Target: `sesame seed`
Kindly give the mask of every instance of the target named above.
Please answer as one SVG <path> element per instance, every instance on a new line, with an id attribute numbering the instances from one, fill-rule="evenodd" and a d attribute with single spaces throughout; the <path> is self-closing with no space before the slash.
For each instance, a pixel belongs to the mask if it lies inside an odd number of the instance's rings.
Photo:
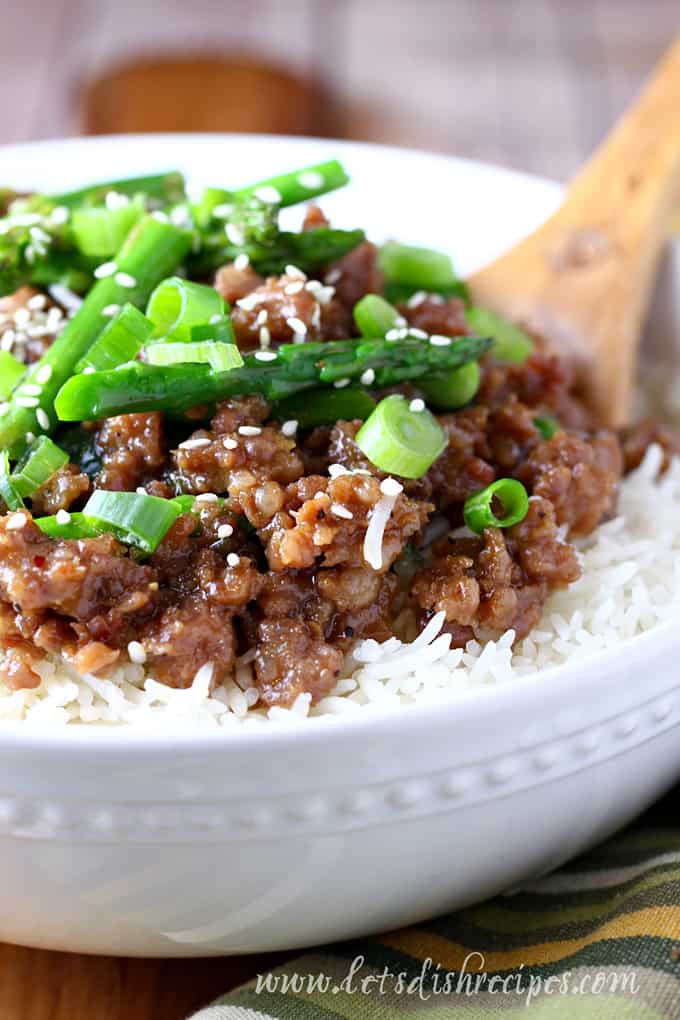
<path id="1" fill-rule="evenodd" d="M 127 647 L 128 655 L 132 662 L 140 665 L 146 663 L 146 653 L 142 644 L 137 641 L 130 641 Z"/>
<path id="2" fill-rule="evenodd" d="M 5 402 L 0 403 L 0 417 L 5 416 L 8 412 L 10 407 L 9 403 L 5 401 Z"/>
<path id="3" fill-rule="evenodd" d="M 40 310 L 44 308 L 47 302 L 47 297 L 43 294 L 36 294 L 29 299 L 27 303 L 27 307 L 32 310 Z"/>
<path id="4" fill-rule="evenodd" d="M 409 403 L 409 408 L 412 412 L 419 413 L 425 410 L 425 402 L 420 398 L 415 398 Z"/>
<path id="5" fill-rule="evenodd" d="M 299 279 L 306 281 L 308 276 L 300 269 L 296 266 L 291 264 L 287 264 L 285 268 L 285 275 L 291 277 Z"/>
<path id="6" fill-rule="evenodd" d="M 36 439 L 35 435 L 32 431 L 28 430 L 25 434 L 25 441 L 27 444 L 31 444 Z"/>
<path id="7" fill-rule="evenodd" d="M 307 325 L 298 317 L 290 317 L 286 319 L 286 323 L 293 333 L 303 336 L 307 334 Z"/>
<path id="8" fill-rule="evenodd" d="M 234 529 L 231 524 L 223 524 L 218 527 L 217 532 L 218 538 L 223 539 L 229 538 L 233 535 Z"/>
<path id="9" fill-rule="evenodd" d="M 30 227 L 29 234 L 33 240 L 43 244 L 47 244 L 52 240 L 50 235 L 48 234 L 38 226 Z M 28 306 L 31 307 L 29 301 Z"/>
<path id="10" fill-rule="evenodd" d="M 112 211 L 115 211 L 127 206 L 130 200 L 127 195 L 114 191 L 109 191 L 105 197 L 105 203 L 108 209 Z"/>
<path id="11" fill-rule="evenodd" d="M 305 285 L 302 280 L 298 280 L 286 285 L 284 288 L 284 293 L 287 295 L 294 295 L 302 291 Z"/>
<path id="12" fill-rule="evenodd" d="M 284 422 L 281 427 L 281 431 L 283 435 L 290 438 L 296 434 L 299 422 L 295 419 L 291 419 Z"/>
<path id="13" fill-rule="evenodd" d="M 328 304 L 335 294 L 335 287 L 331 286 L 325 286 L 316 292 L 316 300 L 322 305 Z"/>
<path id="14" fill-rule="evenodd" d="M 41 221 L 41 216 L 34 213 L 23 213 L 11 217 L 12 221 L 12 226 L 29 226 L 37 224 Z"/>
<path id="15" fill-rule="evenodd" d="M 8 328 L 3 335 L 0 344 L 0 348 L 5 351 L 10 351 L 16 339 L 16 334 L 14 330 Z"/>
<path id="16" fill-rule="evenodd" d="M 257 188 L 252 192 L 254 196 L 261 201 L 267 204 L 277 204 L 282 201 L 282 197 L 278 189 L 271 185 L 264 185 Z"/>
<path id="17" fill-rule="evenodd" d="M 228 239 L 234 246 L 242 246 L 245 242 L 245 235 L 242 229 L 235 224 L 229 222 L 226 226 L 225 231 Z"/>
<path id="18" fill-rule="evenodd" d="M 160 222 L 164 223 L 168 223 L 170 222 L 169 218 L 167 214 L 160 210 L 157 210 L 151 213 L 152 218 Z"/>
<path id="19" fill-rule="evenodd" d="M 307 170 L 298 174 L 298 181 L 301 186 L 308 190 L 318 190 L 324 187 L 324 177 L 319 171 Z"/>
<path id="20" fill-rule="evenodd" d="M 144 495 L 146 495 L 146 491 L 145 487 L 140 485 L 136 489 L 137 494 Z"/>
<path id="21" fill-rule="evenodd" d="M 265 308 L 261 309 L 256 318 L 256 326 L 262 326 L 267 322 L 268 318 L 268 310 Z"/>
<path id="22" fill-rule="evenodd" d="M 110 276 L 117 272 L 117 266 L 115 261 L 109 261 L 100 265 L 95 269 L 93 274 L 95 278 L 100 279 Z"/>
<path id="23" fill-rule="evenodd" d="M 271 362 L 277 359 L 277 355 L 275 351 L 261 350 L 254 353 L 255 359 L 261 362 Z"/>
<path id="24" fill-rule="evenodd" d="M 179 449 L 194 449 L 210 445 L 211 441 L 208 437 L 198 437 L 196 438 L 189 439 L 179 444 Z"/>
<path id="25" fill-rule="evenodd" d="M 53 369 L 51 365 L 45 364 L 37 371 L 35 377 L 37 382 L 42 385 L 46 384 L 50 379 L 52 375 Z"/>
<path id="26" fill-rule="evenodd" d="M 268 348 L 271 341 L 271 335 L 269 330 L 267 326 L 261 326 L 259 330 L 259 339 L 260 345 L 262 349 Z"/>
<path id="27" fill-rule="evenodd" d="M 393 328 L 388 331 L 385 335 L 385 341 L 395 341 L 399 339 L 400 329 Z"/>
<path id="28" fill-rule="evenodd" d="M 27 383 L 21 388 L 20 392 L 28 396 L 40 396 L 42 393 L 42 387 L 39 385 L 31 383 Z"/>
<path id="29" fill-rule="evenodd" d="M 235 270 L 242 271 L 248 268 L 250 261 L 249 257 L 247 253 L 240 253 L 236 258 L 233 263 Z"/>
<path id="30" fill-rule="evenodd" d="M 313 279 L 306 282 L 304 286 L 307 291 L 313 294 L 317 294 L 321 290 L 323 289 L 323 284 L 318 280 Z"/>
<path id="31" fill-rule="evenodd" d="M 94 374 L 96 370 L 93 366 L 87 366 L 83 369 L 82 374 Z"/>
<path id="32" fill-rule="evenodd" d="M 115 282 L 120 286 L 127 289 L 131 289 L 137 286 L 137 280 L 130 274 L 123 272 L 117 272 L 115 275 Z"/>
<path id="33" fill-rule="evenodd" d="M 368 386 L 372 384 L 375 380 L 375 371 L 371 368 L 369 368 L 364 371 L 360 377 L 360 382 L 364 385 Z"/>
<path id="34" fill-rule="evenodd" d="M 394 325 L 401 328 L 406 327 L 408 323 L 405 317 L 401 315 L 397 315 L 394 320 Z"/>
<path id="35" fill-rule="evenodd" d="M 20 396 L 16 398 L 16 404 L 21 407 L 32 409 L 38 407 L 39 403 L 39 399 L 37 397 L 25 396 Z"/>
<path id="36" fill-rule="evenodd" d="M 403 486 L 395 479 L 391 477 L 388 477 L 380 483 L 380 489 L 383 494 L 389 496 L 398 496 L 403 490 Z"/>
<path id="37" fill-rule="evenodd" d="M 326 284 L 334 284 L 338 282 L 342 275 L 342 271 L 336 267 L 332 269 L 325 275 L 324 280 Z"/>
<path id="38" fill-rule="evenodd" d="M 229 217 L 233 211 L 233 204 L 228 203 L 224 203 L 215 207 L 212 212 L 214 217 L 220 219 L 225 219 Z"/>
<path id="39" fill-rule="evenodd" d="M 327 494 L 323 491 L 319 490 L 314 494 L 313 499 L 314 500 L 322 499 L 325 498 Z"/>
<path id="40" fill-rule="evenodd" d="M 72 290 L 61 284 L 53 284 L 48 287 L 49 294 L 52 298 L 66 309 L 69 314 L 74 313 L 83 305 L 83 299 Z"/>
<path id="41" fill-rule="evenodd" d="M 51 425 L 50 419 L 46 411 L 42 408 L 38 408 L 36 412 L 36 416 L 37 422 L 39 426 L 43 431 L 47 431 L 50 429 Z"/>
<path id="42" fill-rule="evenodd" d="M 353 513 L 349 509 L 338 503 L 331 503 L 330 510 L 333 515 L 348 520 L 353 519 Z"/>
<path id="43" fill-rule="evenodd" d="M 408 332 L 408 336 L 417 339 L 428 339 L 428 334 L 424 330 L 417 328 L 409 328 Z"/>
<path id="44" fill-rule="evenodd" d="M 15 513 L 10 516 L 5 529 L 10 530 L 21 530 L 26 524 L 28 519 L 24 513 Z"/>
<path id="45" fill-rule="evenodd" d="M 261 427 L 253 426 L 249 426 L 245 425 L 239 427 L 238 430 L 239 434 L 247 437 L 260 435 L 262 431 Z"/>
<path id="46" fill-rule="evenodd" d="M 228 438 L 223 439 L 223 445 L 225 449 L 232 450 L 238 448 L 238 442 L 232 438 L 226 437 Z"/>
<path id="47" fill-rule="evenodd" d="M 257 293 L 257 292 L 253 292 L 236 301 L 236 305 L 240 308 L 246 311 L 252 311 L 263 299 L 263 295 Z"/>
<path id="48" fill-rule="evenodd" d="M 61 525 L 66 525 L 70 523 L 71 519 L 71 515 L 68 511 L 64 509 L 60 509 L 56 515 L 56 522 Z"/>
<path id="49" fill-rule="evenodd" d="M 234 567 L 238 566 L 240 562 L 240 558 L 238 554 L 234 553 L 229 553 L 227 557 L 227 563 L 230 567 Z"/>
<path id="50" fill-rule="evenodd" d="M 51 212 L 49 216 L 50 222 L 54 225 L 62 225 L 68 221 L 70 214 L 69 209 L 65 206 L 56 206 Z"/>
<path id="51" fill-rule="evenodd" d="M 207 503 L 214 503 L 218 502 L 218 497 L 215 493 L 209 492 L 205 492 L 207 493 L 202 493 L 196 496 L 196 502 Z"/>
<path id="52" fill-rule="evenodd" d="M 184 227 L 188 228 L 192 226 L 192 223 L 189 211 L 186 205 L 178 205 L 170 211 L 170 219 L 172 224 L 179 227 Z"/>
<path id="53" fill-rule="evenodd" d="M 435 334 L 431 336 L 429 341 L 431 345 L 436 346 L 442 346 L 440 347 L 450 346 L 452 342 L 451 338 L 444 336 Z"/>
<path id="54" fill-rule="evenodd" d="M 348 378 L 344 378 L 336 381 L 333 384 L 336 389 L 340 389 L 350 385 L 352 379 Z"/>
<path id="55" fill-rule="evenodd" d="M 408 299 L 407 304 L 407 308 L 414 308 L 421 304 L 427 297 L 426 291 L 422 290 L 418 290 Z"/>
<path id="56" fill-rule="evenodd" d="M 16 324 L 20 326 L 25 325 L 29 322 L 31 316 L 29 311 L 25 308 L 19 308 L 14 314 L 14 320 Z"/>
<path id="57" fill-rule="evenodd" d="M 118 314 L 122 307 L 118 304 L 109 304 L 103 308 L 101 314 L 108 317 L 112 317 Z"/>
<path id="58" fill-rule="evenodd" d="M 310 319 L 310 323 L 315 329 L 319 329 L 321 325 L 321 309 L 318 303 L 314 307 Z"/>

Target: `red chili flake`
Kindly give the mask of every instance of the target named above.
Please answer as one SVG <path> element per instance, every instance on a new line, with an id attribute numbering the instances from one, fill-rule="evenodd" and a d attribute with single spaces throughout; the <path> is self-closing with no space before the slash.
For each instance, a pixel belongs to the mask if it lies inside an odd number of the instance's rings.
<path id="1" fill-rule="evenodd" d="M 35 567 L 39 568 L 43 568 L 46 563 L 46 558 L 40 555 L 34 556 L 34 563 Z"/>

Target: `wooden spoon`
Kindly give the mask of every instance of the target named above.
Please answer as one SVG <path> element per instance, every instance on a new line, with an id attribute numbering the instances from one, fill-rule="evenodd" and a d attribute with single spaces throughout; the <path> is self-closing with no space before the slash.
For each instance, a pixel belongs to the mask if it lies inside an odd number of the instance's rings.
<path id="1" fill-rule="evenodd" d="M 574 365 L 582 394 L 601 423 L 619 427 L 629 420 L 640 332 L 650 300 L 659 257 L 670 232 L 674 203 L 680 203 L 680 36 L 660 63 L 639 98 L 571 184 L 563 205 L 545 224 L 504 255 L 471 277 L 469 283 L 473 297 L 542 337 Z"/>

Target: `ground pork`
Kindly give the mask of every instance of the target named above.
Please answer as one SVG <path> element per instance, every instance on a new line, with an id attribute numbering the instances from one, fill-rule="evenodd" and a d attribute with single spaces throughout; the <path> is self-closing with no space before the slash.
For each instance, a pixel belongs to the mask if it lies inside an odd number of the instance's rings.
<path id="1" fill-rule="evenodd" d="M 96 433 L 95 446 L 101 461 L 101 468 L 95 480 L 98 488 L 116 491 L 133 491 L 162 470 L 165 463 L 165 448 L 162 415 L 158 412 L 121 415 L 106 419 Z"/>

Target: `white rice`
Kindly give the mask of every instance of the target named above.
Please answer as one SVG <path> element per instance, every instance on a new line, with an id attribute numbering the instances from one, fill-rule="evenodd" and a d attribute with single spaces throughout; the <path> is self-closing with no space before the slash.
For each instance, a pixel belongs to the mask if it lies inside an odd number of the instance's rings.
<path id="1" fill-rule="evenodd" d="M 309 694 L 300 695 L 291 709 L 258 708 L 251 653 L 238 661 L 234 677 L 211 693 L 212 665 L 200 668 L 189 690 L 173 690 L 148 677 L 142 664 L 126 663 L 107 679 L 78 674 L 61 659 L 46 658 L 38 668 L 43 682 L 38 689 L 10 692 L 0 686 L 0 720 L 52 727 L 73 723 L 124 724 L 157 729 L 207 727 L 277 726 L 298 724 L 303 717 L 331 716 L 455 699 L 489 686 L 587 657 L 606 648 L 613 648 L 677 615 L 680 605 L 680 460 L 674 461 L 668 473 L 657 481 L 662 454 L 658 447 L 651 447 L 641 467 L 621 484 L 618 517 L 602 526 L 580 546 L 584 575 L 567 590 L 555 593 L 548 600 L 540 625 L 512 650 L 513 632 L 509 631 L 496 641 L 470 641 L 465 649 L 450 650 L 448 636 L 438 634 L 442 620 L 437 616 L 412 644 L 404 644 L 393 638 L 381 644 L 368 639 L 357 644 L 334 691 L 312 708 Z"/>

